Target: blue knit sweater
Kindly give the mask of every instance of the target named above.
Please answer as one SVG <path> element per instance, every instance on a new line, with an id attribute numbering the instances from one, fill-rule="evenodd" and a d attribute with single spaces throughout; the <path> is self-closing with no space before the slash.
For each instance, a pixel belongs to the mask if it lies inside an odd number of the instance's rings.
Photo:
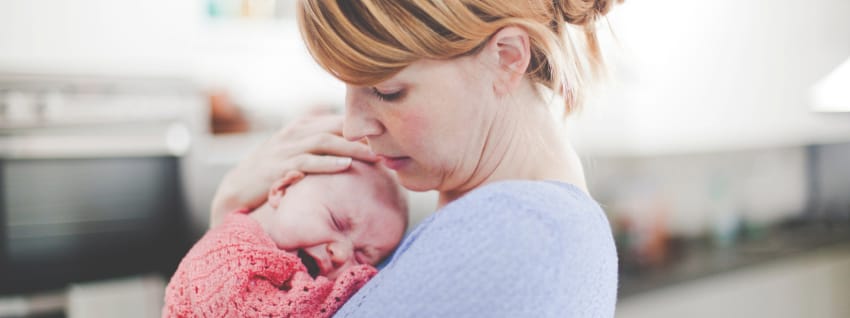
<path id="1" fill-rule="evenodd" d="M 609 224 L 599 205 L 581 190 L 570 184 L 542 181 L 503 181 L 481 187 L 447 205 L 423 221 L 407 235 L 384 268 L 337 312 L 336 317 L 614 317 L 617 289 L 617 257 Z"/>

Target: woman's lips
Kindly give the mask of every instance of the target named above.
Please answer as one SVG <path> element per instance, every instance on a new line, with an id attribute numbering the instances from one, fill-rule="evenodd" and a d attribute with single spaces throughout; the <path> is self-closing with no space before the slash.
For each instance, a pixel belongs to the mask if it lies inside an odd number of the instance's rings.
<path id="1" fill-rule="evenodd" d="M 413 160 L 409 157 L 402 156 L 398 157 L 393 157 L 381 155 L 377 155 L 382 161 L 387 168 L 394 170 L 399 170 L 403 168 L 409 164 Z"/>

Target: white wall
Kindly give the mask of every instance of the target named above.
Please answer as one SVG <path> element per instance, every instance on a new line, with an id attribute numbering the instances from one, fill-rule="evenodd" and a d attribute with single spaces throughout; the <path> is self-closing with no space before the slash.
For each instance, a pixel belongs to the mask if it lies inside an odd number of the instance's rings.
<path id="1" fill-rule="evenodd" d="M 161 75 L 183 74 L 187 71 L 185 65 L 193 47 L 193 35 L 198 33 L 200 13 L 199 3 L 191 1 L 136 1 L 84 0 L 66 1 L 44 0 L 0 0 L 0 72 L 19 71 L 65 72 Z"/>
<path id="2" fill-rule="evenodd" d="M 614 75 L 620 79 L 602 90 L 599 99 L 574 120 L 580 146 L 592 152 L 658 153 L 800 144 L 815 141 L 850 140 L 850 116 L 817 114 L 810 112 L 809 94 L 810 86 L 850 56 L 850 2 L 843 0 L 815 0 L 811 1 L 773 0 L 739 1 L 735 0 L 699 1 L 656 0 L 652 1 L 629 1 L 613 11 L 610 20 L 619 42 L 605 39 Z"/>
<path id="3" fill-rule="evenodd" d="M 585 153 L 658 153 L 804 143 L 808 142 L 850 139 L 850 116 L 839 114 L 816 114 L 809 112 L 809 87 L 850 55 L 850 2 L 843 0 L 813 0 L 691 1 L 657 0 L 653 1 L 629 1 L 614 10 L 609 18 L 619 41 L 604 38 L 617 81 L 602 90 L 595 104 L 589 105 L 575 121 L 574 133 Z M 227 87 L 243 105 L 268 111 L 291 112 L 313 103 L 342 104 L 343 86 L 319 69 L 306 53 L 292 21 L 211 21 L 205 15 L 205 1 L 55 0 L 0 0 L 0 73 L 27 71 L 131 75 L 190 76 L 206 87 Z"/>
<path id="4" fill-rule="evenodd" d="M 182 1 L 154 0 L 139 1 L 121 0 L 1 0 L 0 5 L 0 73 L 34 73 L 128 76 L 180 77 L 196 80 L 202 87 L 211 89 L 222 88 L 229 90 L 239 103 L 250 108 L 287 115 L 315 103 L 343 103 L 343 86 L 319 68 L 307 53 L 293 20 L 211 19 L 206 16 L 205 0 Z"/>

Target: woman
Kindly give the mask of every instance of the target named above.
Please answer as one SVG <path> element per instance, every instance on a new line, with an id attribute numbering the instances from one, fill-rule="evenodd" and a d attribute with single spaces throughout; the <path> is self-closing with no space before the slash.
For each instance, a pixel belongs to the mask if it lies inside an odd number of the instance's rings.
<path id="1" fill-rule="evenodd" d="M 599 62 L 593 22 L 610 10 L 612 3 L 604 0 L 506 1 L 497 0 L 459 1 L 308 1 L 298 3 L 299 22 L 307 47 L 320 65 L 347 84 L 345 117 L 306 118 L 292 124 L 229 173 L 220 187 L 213 204 L 213 221 L 230 209 L 260 205 L 265 187 L 287 171 L 332 172 L 347 169 L 351 159 L 382 162 L 394 171 L 408 190 L 439 190 L 439 209 L 411 231 L 380 273 L 361 290 L 337 313 L 341 317 L 472 316 L 525 316 L 613 317 L 616 298 L 617 270 L 616 253 L 608 223 L 597 203 L 588 195 L 580 160 L 563 136 L 561 117 L 548 106 L 557 105 L 568 113 L 580 105 L 583 75 Z M 584 56 L 569 28 L 583 28 L 588 55 Z"/>

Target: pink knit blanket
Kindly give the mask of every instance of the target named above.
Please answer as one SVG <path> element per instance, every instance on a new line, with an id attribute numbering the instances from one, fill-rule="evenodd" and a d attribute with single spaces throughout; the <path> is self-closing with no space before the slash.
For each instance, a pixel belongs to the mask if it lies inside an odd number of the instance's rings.
<path id="1" fill-rule="evenodd" d="M 209 231 L 197 242 L 183 259 L 168 284 L 165 295 L 165 306 L 162 312 L 162 317 L 330 317 L 360 288 L 377 272 L 374 268 L 366 265 L 354 267 L 333 281 L 321 276 L 313 280 L 299 258 L 278 248 L 257 222 L 244 213 L 230 213 L 222 224 Z"/>

